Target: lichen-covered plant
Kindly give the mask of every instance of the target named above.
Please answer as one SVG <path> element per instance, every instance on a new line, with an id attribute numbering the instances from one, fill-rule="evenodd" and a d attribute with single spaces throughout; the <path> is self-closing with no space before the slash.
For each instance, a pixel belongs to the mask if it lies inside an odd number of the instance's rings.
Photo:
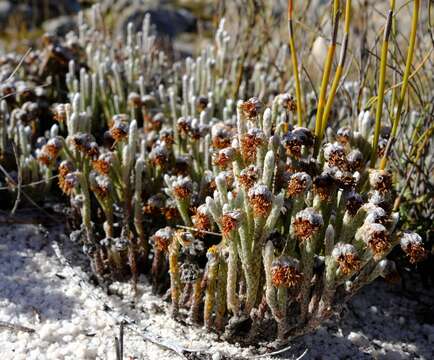
<path id="1" fill-rule="evenodd" d="M 10 144 L 19 144 L 21 178 L 30 176 L 33 181 L 57 171 L 59 187 L 69 201 L 72 238 L 79 240 L 91 260 L 93 270 L 100 280 L 131 279 L 135 287 L 141 274 L 149 275 L 154 293 L 163 294 L 169 290 L 172 316 L 224 334 L 227 340 L 248 344 L 264 340 L 278 347 L 293 337 L 309 332 L 335 313 L 362 287 L 380 276 L 392 280 L 396 275 L 395 264 L 386 257 L 398 243 L 413 263 L 428 255 L 418 234 L 397 231 L 398 218 L 391 167 L 386 167 L 392 141 L 381 117 L 383 96 L 379 97 L 375 131 L 368 110 L 355 115 L 352 110 L 369 107 L 369 90 L 359 83 L 345 83 L 345 92 L 353 102 L 347 107 L 338 92 L 346 57 L 351 15 L 351 1 L 346 1 L 344 31 L 339 64 L 328 92 L 341 12 L 339 1 L 333 1 L 333 35 L 325 65 L 318 103 L 313 92 L 303 96 L 295 53 L 292 62 L 296 90 L 295 98 L 287 91 L 292 85 L 281 78 L 279 66 L 285 63 L 284 51 L 273 59 L 265 51 L 254 57 L 234 46 L 222 20 L 214 42 L 196 57 L 172 65 L 156 45 L 149 18 L 145 19 L 142 31 L 135 35 L 129 25 L 125 43 L 114 43 L 106 31 L 98 6 L 93 8 L 90 23 L 81 14 L 79 34 L 70 34 L 62 45 L 49 36 L 50 50 L 62 52 L 60 87 L 68 97 L 50 101 L 50 120 L 43 137 L 31 136 L 32 127 L 25 122 L 33 107 L 24 103 L 10 113 L 4 100 L 0 107 L 1 151 L 5 152 Z M 292 1 L 289 1 L 290 49 L 296 52 Z M 239 60 L 253 63 L 249 76 L 244 76 L 245 64 Z M 379 89 L 384 91 L 384 79 L 381 75 Z"/>

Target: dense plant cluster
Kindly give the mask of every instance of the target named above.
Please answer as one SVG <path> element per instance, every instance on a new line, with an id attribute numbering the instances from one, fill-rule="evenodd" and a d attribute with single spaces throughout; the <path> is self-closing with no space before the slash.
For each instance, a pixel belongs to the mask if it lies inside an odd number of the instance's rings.
<path id="1" fill-rule="evenodd" d="M 48 191 L 55 175 L 61 190 L 69 200 L 69 219 L 74 229 L 70 238 L 80 242 L 91 260 L 93 269 L 100 279 L 132 279 L 136 285 L 140 274 L 149 274 L 155 293 L 163 294 L 170 289 L 172 315 L 227 335 L 228 340 L 247 333 L 249 342 L 262 334 L 261 329 L 272 324 L 265 341 L 276 335 L 278 344 L 317 327 L 363 286 L 379 276 L 391 279 L 396 275 L 395 264 L 385 256 L 399 243 L 412 263 L 428 256 L 419 234 L 399 232 L 392 173 L 386 166 L 393 129 L 375 127 L 368 111 L 355 116 L 335 94 L 342 74 L 337 74 L 328 99 L 322 94 L 323 107 L 312 130 L 300 111 L 300 88 L 296 97 L 289 94 L 293 84 L 285 84 L 280 78 L 279 66 L 269 67 L 265 55 L 250 71 L 250 77 L 240 76 L 240 62 L 223 21 L 217 31 L 214 44 L 204 49 L 198 57 L 173 64 L 157 49 L 148 17 L 141 32 L 134 34 L 130 26 L 125 43 L 114 43 L 106 31 L 96 6 L 89 23 L 81 17 L 78 34 L 71 34 L 63 41 L 47 36 L 43 52 L 31 51 L 19 71 L 2 84 L 0 151 L 7 170 L 14 168 L 13 160 L 18 162 L 16 173 L 5 177 L 11 189 L 37 182 L 29 187 L 35 192 Z M 2 60 L 2 73 L 9 74 L 19 61 L 17 57 Z M 316 111 L 314 92 L 305 95 L 305 114 Z M 345 92 L 356 99 L 360 83 L 345 83 Z M 41 86 L 46 76 L 50 76 L 54 85 L 47 89 L 30 85 L 28 78 Z M 328 119 L 332 114 L 341 127 L 328 127 Z M 344 68 L 346 49 L 343 45 L 339 67 Z M 346 24 L 349 24 L 351 2 L 347 1 Z M 284 64 L 286 55 L 282 51 L 275 62 Z M 364 89 L 364 103 L 368 102 L 369 89 Z M 333 99 L 340 110 L 332 112 Z M 343 41 L 348 42 L 347 25 Z"/>

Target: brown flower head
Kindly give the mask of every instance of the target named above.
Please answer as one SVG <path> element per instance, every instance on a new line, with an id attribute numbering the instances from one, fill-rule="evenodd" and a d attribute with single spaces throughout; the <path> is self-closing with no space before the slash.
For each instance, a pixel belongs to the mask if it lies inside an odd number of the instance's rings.
<path id="1" fill-rule="evenodd" d="M 366 224 L 378 223 L 379 224 L 386 225 L 389 219 L 387 212 L 381 207 L 378 206 L 370 203 L 363 205 L 367 212 L 367 215 L 364 222 Z"/>
<path id="2" fill-rule="evenodd" d="M 207 97 L 203 96 L 199 96 L 196 101 L 197 106 L 197 110 L 200 112 L 201 112 L 207 108 L 209 101 Z"/>
<path id="3" fill-rule="evenodd" d="M 262 104 L 258 98 L 254 97 L 253 97 L 248 100 L 244 102 L 240 105 L 240 107 L 243 113 L 246 118 L 251 119 L 256 118 L 259 114 L 262 108 Z"/>
<path id="4" fill-rule="evenodd" d="M 132 108 L 137 108 L 141 106 L 142 104 L 141 98 L 140 94 L 139 94 L 135 92 L 131 92 L 128 96 L 128 102 L 129 106 L 134 107 Z"/>
<path id="5" fill-rule="evenodd" d="M 342 171 L 346 171 L 349 169 L 348 162 L 343 146 L 337 143 L 327 143 L 324 147 L 324 157 L 330 166 L 335 166 Z"/>
<path id="6" fill-rule="evenodd" d="M 348 154 L 347 158 L 349 165 L 350 171 L 359 171 L 363 168 L 364 164 L 363 154 L 362 154 L 360 150 L 356 149 L 354 149 Z"/>
<path id="7" fill-rule="evenodd" d="M 309 174 L 308 174 L 304 172 L 298 172 L 291 175 L 290 176 L 287 187 L 287 194 L 290 198 L 298 196 L 304 193 L 310 189 L 312 185 L 312 180 Z"/>
<path id="8" fill-rule="evenodd" d="M 352 136 L 352 133 L 351 128 L 347 127 L 341 127 L 343 128 L 339 128 L 337 132 L 336 139 L 340 144 L 344 145 L 348 144 Z"/>
<path id="9" fill-rule="evenodd" d="M 397 270 L 395 262 L 391 260 L 385 259 L 384 259 L 380 261 L 379 262 L 377 266 L 381 277 L 382 277 L 389 283 L 395 284 L 399 283 L 400 279 L 401 279 L 398 271 Z"/>
<path id="10" fill-rule="evenodd" d="M 174 142 L 174 137 L 173 130 L 169 128 L 163 128 L 159 133 L 159 138 L 160 142 L 165 144 L 165 145 L 170 147 Z"/>
<path id="11" fill-rule="evenodd" d="M 194 225 L 196 229 L 205 231 L 209 231 L 211 227 L 211 221 L 209 216 L 208 209 L 206 204 L 202 204 L 196 209 L 195 213 L 192 217 L 192 220 Z M 204 234 L 205 233 L 199 231 L 197 236 L 203 236 Z"/>
<path id="12" fill-rule="evenodd" d="M 92 159 L 97 159 L 99 155 L 99 148 L 97 143 L 93 141 L 89 143 L 86 149 L 86 154 Z"/>
<path id="13" fill-rule="evenodd" d="M 297 111 L 297 104 L 295 99 L 292 95 L 288 94 L 281 94 L 279 97 L 279 99 L 280 105 L 288 111 L 294 113 Z"/>
<path id="14" fill-rule="evenodd" d="M 392 187 L 392 179 L 391 175 L 388 171 L 384 170 L 377 170 L 371 169 L 369 175 L 369 179 L 370 185 L 372 189 L 377 190 L 381 193 L 385 193 L 390 191 Z"/>
<path id="15" fill-rule="evenodd" d="M 180 155 L 175 158 L 175 162 L 174 169 L 175 174 L 180 175 L 186 176 L 189 174 L 191 167 L 191 163 L 192 161 L 190 156 L 186 155 Z"/>
<path id="16" fill-rule="evenodd" d="M 323 219 L 320 213 L 313 208 L 307 208 L 302 210 L 296 214 L 292 221 L 292 225 L 295 236 L 301 241 L 303 241 L 312 238 L 318 231 L 323 224 Z"/>
<path id="17" fill-rule="evenodd" d="M 54 137 L 50 139 L 49 139 L 47 143 L 44 147 L 43 150 L 53 158 L 56 158 L 60 150 L 62 149 L 63 145 L 63 144 L 59 137 Z"/>
<path id="18" fill-rule="evenodd" d="M 108 152 L 100 154 L 98 158 L 98 159 L 92 161 L 92 166 L 95 171 L 102 175 L 108 175 L 110 170 L 111 165 L 113 161 L 113 153 L 109 152 Z"/>
<path id="19" fill-rule="evenodd" d="M 234 148 L 230 147 L 226 147 L 228 148 L 221 149 L 216 153 L 214 155 L 214 164 L 220 167 L 221 168 L 227 168 L 232 162 L 234 158 L 236 153 Z"/>
<path id="20" fill-rule="evenodd" d="M 211 127 L 211 138 L 212 146 L 216 149 L 222 149 L 231 146 L 232 134 L 233 136 L 232 131 L 230 127 L 226 125 L 221 123 L 217 123 Z"/>
<path id="21" fill-rule="evenodd" d="M 62 183 L 61 190 L 67 195 L 71 195 L 73 191 L 73 190 L 77 188 L 79 184 L 79 177 L 81 175 L 77 172 L 72 172 L 67 174 L 64 178 Z"/>
<path id="22" fill-rule="evenodd" d="M 360 194 L 356 193 L 352 191 L 346 195 L 345 200 L 346 211 L 352 216 L 356 216 L 355 215 L 364 202 L 363 199 Z"/>
<path id="23" fill-rule="evenodd" d="M 161 213 L 165 206 L 165 197 L 163 194 L 159 193 L 150 197 L 147 201 L 143 208 L 143 212 L 146 214 L 152 215 L 156 215 Z"/>
<path id="24" fill-rule="evenodd" d="M 370 224 L 365 224 L 360 228 L 358 230 L 359 235 L 372 252 L 375 260 L 380 259 L 383 255 L 390 247 L 390 242 L 389 235 L 387 229 L 383 225 L 375 223 L 368 223 Z"/>
<path id="25" fill-rule="evenodd" d="M 189 131 L 189 135 L 192 139 L 197 140 L 201 139 L 202 138 L 207 134 L 209 130 L 209 126 L 205 124 L 201 124 L 197 119 L 193 119 L 191 122 L 191 126 Z"/>
<path id="26" fill-rule="evenodd" d="M 283 136 L 282 141 L 288 155 L 297 158 L 301 158 L 302 146 L 308 148 L 312 146 L 314 141 L 314 137 L 309 129 L 302 127 L 296 127 L 291 131 L 287 133 Z"/>
<path id="27" fill-rule="evenodd" d="M 411 232 L 405 232 L 402 236 L 400 240 L 400 244 L 403 251 L 405 252 L 409 259 L 410 263 L 414 264 L 423 260 L 427 257 L 428 253 L 424 247 L 422 238 L 417 233 Z"/>
<path id="28" fill-rule="evenodd" d="M 168 164 L 169 158 L 169 153 L 167 148 L 165 144 L 157 142 L 153 146 L 151 151 L 149 154 L 149 158 L 153 165 L 156 166 L 163 167 Z"/>
<path id="29" fill-rule="evenodd" d="M 335 245 L 335 246 L 332 252 L 332 256 L 337 262 L 340 270 L 344 275 L 348 275 L 360 269 L 360 262 L 358 254 L 356 248 L 350 244 L 339 243 Z"/>
<path id="30" fill-rule="evenodd" d="M 335 181 L 339 188 L 346 190 L 350 190 L 354 188 L 356 185 L 357 181 L 357 177 L 352 173 L 348 171 L 346 171 L 336 170 L 334 174 Z"/>
<path id="31" fill-rule="evenodd" d="M 241 211 L 237 210 L 233 210 L 229 211 L 224 211 L 221 219 L 221 223 L 223 235 L 227 235 L 237 228 L 240 223 L 242 219 L 242 215 Z"/>
<path id="32" fill-rule="evenodd" d="M 249 162 L 253 162 L 256 160 L 256 156 L 257 148 L 265 143 L 265 135 L 260 128 L 252 128 L 245 134 L 244 134 L 241 140 L 241 152 L 244 159 Z"/>
<path id="33" fill-rule="evenodd" d="M 173 193 L 176 198 L 180 200 L 186 199 L 192 194 L 193 190 L 193 184 L 190 178 L 189 177 L 177 176 L 179 177 L 175 177 L 173 182 L 172 183 Z"/>
<path id="34" fill-rule="evenodd" d="M 158 250 L 163 252 L 167 252 L 169 246 L 171 241 L 172 241 L 174 234 L 174 230 L 170 227 L 160 228 L 151 238 L 151 240 L 154 244 L 154 247 Z"/>
<path id="35" fill-rule="evenodd" d="M 195 240 L 194 236 L 191 233 L 191 232 L 183 230 L 179 230 L 175 232 L 175 237 L 178 242 L 184 247 L 188 247 L 193 244 L 193 243 Z"/>
<path id="36" fill-rule="evenodd" d="M 49 166 L 52 162 L 54 159 L 46 150 L 45 144 L 40 150 L 37 150 L 36 154 L 38 162 L 39 162 L 44 165 Z"/>
<path id="37" fill-rule="evenodd" d="M 59 181 L 58 183 L 61 190 L 66 194 L 67 186 L 65 186 L 65 180 L 66 176 L 74 170 L 73 164 L 69 161 L 63 160 L 60 165 L 58 169 L 59 175 Z"/>
<path id="38" fill-rule="evenodd" d="M 239 177 L 238 176 L 238 181 L 243 188 L 247 190 L 251 188 L 259 178 L 259 172 L 256 166 L 252 165 L 249 165 L 249 166 L 241 171 Z"/>
<path id="39" fill-rule="evenodd" d="M 388 143 L 388 139 L 380 137 L 378 141 L 377 148 L 377 156 L 378 158 L 382 158 L 384 156 L 386 148 Z"/>
<path id="40" fill-rule="evenodd" d="M 254 212 L 254 216 L 260 217 L 264 217 L 268 216 L 272 206 L 272 193 L 266 185 L 261 184 L 257 184 L 250 188 L 248 192 L 248 196 L 249 200 Z"/>
<path id="41" fill-rule="evenodd" d="M 336 186 L 334 178 L 329 174 L 328 173 L 324 173 L 314 178 L 313 183 L 313 190 L 316 195 L 318 195 L 321 201 L 327 202 L 331 200 L 331 195 L 334 191 Z"/>
<path id="42" fill-rule="evenodd" d="M 93 136 L 87 133 L 77 133 L 72 136 L 71 141 L 74 147 L 74 148 L 83 153 L 86 154 L 90 143 L 94 141 L 94 140 Z"/>
<path id="43" fill-rule="evenodd" d="M 66 120 L 67 115 L 66 111 L 66 107 L 65 104 L 56 104 L 53 108 L 53 116 L 56 121 L 60 123 L 64 123 Z"/>
<path id="44" fill-rule="evenodd" d="M 297 287 L 300 283 L 302 278 L 302 274 L 300 272 L 300 267 L 299 262 L 296 258 L 281 257 L 275 260 L 274 260 L 271 266 L 271 270 L 272 282 L 275 287 L 283 287 L 288 288 Z"/>
<path id="45" fill-rule="evenodd" d="M 185 137 L 190 133 L 191 129 L 192 119 L 189 117 L 180 117 L 177 121 L 177 128 L 180 134 Z"/>
<path id="46" fill-rule="evenodd" d="M 89 177 L 91 190 L 100 197 L 105 198 L 110 194 L 112 188 L 112 184 L 111 181 L 109 177 L 105 175 L 99 175 L 95 172 L 91 172 L 90 176 Z"/>
<path id="47" fill-rule="evenodd" d="M 178 211 L 175 201 L 171 198 L 167 199 L 164 207 L 162 210 L 163 213 L 167 221 L 170 221 L 177 218 L 179 214 Z"/>
<path id="48" fill-rule="evenodd" d="M 128 123 L 124 121 L 116 120 L 115 120 L 112 127 L 111 127 L 109 131 L 112 138 L 114 139 L 115 143 L 119 142 L 127 138 L 129 129 Z"/>
<path id="49" fill-rule="evenodd" d="M 221 123 L 216 123 L 218 124 L 213 125 L 211 129 L 211 132 L 212 144 L 215 149 L 222 149 L 230 146 L 232 137 L 233 136 L 232 131 L 230 127 Z"/>

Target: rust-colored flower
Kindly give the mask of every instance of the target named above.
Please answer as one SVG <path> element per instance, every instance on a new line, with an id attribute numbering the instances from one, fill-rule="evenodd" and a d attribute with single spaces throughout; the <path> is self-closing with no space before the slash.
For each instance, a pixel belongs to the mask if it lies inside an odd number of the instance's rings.
<path id="1" fill-rule="evenodd" d="M 281 257 L 275 260 L 274 260 L 271 266 L 271 270 L 272 282 L 275 287 L 284 287 L 289 288 L 296 287 L 300 284 L 302 277 L 300 270 L 299 262 L 295 258 Z"/>
<path id="2" fill-rule="evenodd" d="M 201 112 L 207 108 L 209 101 L 207 97 L 203 96 L 199 96 L 196 101 L 197 106 L 197 110 L 200 112 Z"/>
<path id="3" fill-rule="evenodd" d="M 169 160 L 169 152 L 165 144 L 156 142 L 153 146 L 151 152 L 149 154 L 149 158 L 151 161 L 153 165 L 157 166 L 162 167 L 166 166 Z"/>
<path id="4" fill-rule="evenodd" d="M 189 133 L 191 129 L 191 127 L 192 119 L 188 117 L 182 117 L 177 120 L 177 128 L 179 132 L 182 136 L 187 136 Z"/>
<path id="5" fill-rule="evenodd" d="M 95 159 L 98 158 L 99 154 L 99 148 L 97 143 L 93 141 L 88 144 L 86 148 L 86 153 L 91 159 Z"/>
<path id="6" fill-rule="evenodd" d="M 259 173 L 257 168 L 253 165 L 249 165 L 249 166 L 241 171 L 238 180 L 240 184 L 243 188 L 247 190 L 251 188 L 259 178 Z"/>
<path id="7" fill-rule="evenodd" d="M 113 160 L 113 155 L 111 152 L 107 152 L 100 155 L 99 155 L 98 159 L 92 161 L 92 166 L 95 171 L 102 175 L 108 175 L 110 170 L 111 165 Z"/>
<path id="8" fill-rule="evenodd" d="M 288 111 L 294 113 L 297 111 L 297 105 L 296 100 L 292 95 L 288 94 L 281 94 L 279 97 L 280 102 L 281 106 L 287 110 Z"/>
<path id="9" fill-rule="evenodd" d="M 151 242 L 152 240 L 156 249 L 163 252 L 167 252 L 170 244 L 174 235 L 174 230 L 170 227 L 167 227 L 160 229 L 151 237 Z"/>
<path id="10" fill-rule="evenodd" d="M 153 215 L 157 215 L 161 213 L 165 206 L 165 198 L 163 194 L 159 193 L 150 197 L 146 202 L 146 203 L 143 208 L 143 212 L 146 214 Z"/>
<path id="11" fill-rule="evenodd" d="M 287 187 L 287 194 L 290 198 L 298 196 L 304 193 L 308 190 L 309 190 L 312 185 L 312 180 L 309 174 L 308 174 L 304 172 L 298 172 L 291 175 L 290 176 Z"/>
<path id="12" fill-rule="evenodd" d="M 390 242 L 389 235 L 387 229 L 383 225 L 375 223 L 369 223 L 363 225 L 358 231 L 362 239 L 372 252 L 376 260 L 380 259 L 383 255 L 390 247 Z"/>
<path id="13" fill-rule="evenodd" d="M 76 172 L 71 172 L 66 175 L 63 180 L 61 186 L 61 190 L 67 195 L 71 195 L 76 188 L 78 187 L 79 183 L 79 178 L 80 174 Z"/>
<path id="14" fill-rule="evenodd" d="M 364 164 L 363 154 L 362 154 L 360 150 L 356 149 L 354 149 L 348 154 L 347 158 L 349 166 L 350 171 L 359 171 L 363 168 Z"/>
<path id="15" fill-rule="evenodd" d="M 114 139 L 115 143 L 119 142 L 127 138 L 128 134 L 129 128 L 127 123 L 119 120 L 115 120 L 113 124 L 109 131 L 112 138 Z"/>
<path id="16" fill-rule="evenodd" d="M 90 177 L 90 186 L 93 192 L 99 196 L 103 198 L 105 198 L 109 195 L 112 188 L 112 184 L 110 179 L 108 176 L 104 175 L 99 175 L 95 172 L 91 172 Z"/>
<path id="17" fill-rule="evenodd" d="M 417 233 L 409 232 L 405 232 L 402 236 L 400 240 L 400 244 L 403 251 L 405 252 L 409 259 L 410 263 L 414 264 L 423 260 L 427 258 L 428 252 L 424 247 L 422 238 Z"/>
<path id="18" fill-rule="evenodd" d="M 176 198 L 181 200 L 186 199 L 192 194 L 193 190 L 193 184 L 189 177 L 185 177 L 179 176 L 172 182 L 173 193 Z"/>
<path id="19" fill-rule="evenodd" d="M 344 275 L 348 275 L 360 269 L 360 260 L 356 249 L 352 244 L 337 243 L 332 251 L 332 255 L 337 262 L 341 271 Z"/>
<path id="20" fill-rule="evenodd" d="M 76 133 L 78 134 L 74 134 L 71 138 L 71 141 L 74 147 L 79 151 L 86 154 L 89 144 L 94 141 L 93 137 L 90 134 L 86 133 Z"/>
<path id="21" fill-rule="evenodd" d="M 138 108 L 138 107 L 142 106 L 142 100 L 140 94 L 139 94 L 135 92 L 131 92 L 128 96 L 128 104 L 132 107 Z"/>
<path id="22" fill-rule="evenodd" d="M 174 137 L 173 130 L 169 128 L 163 128 L 159 133 L 159 138 L 160 142 L 164 144 L 169 147 L 174 144 Z"/>
<path id="23" fill-rule="evenodd" d="M 351 216 L 355 216 L 355 215 L 364 202 L 363 199 L 360 194 L 354 192 L 350 192 L 350 193 L 346 195 L 345 202 L 346 210 Z"/>
<path id="24" fill-rule="evenodd" d="M 258 98 L 254 97 L 253 97 L 248 100 L 244 102 L 240 105 L 240 107 L 243 113 L 248 119 L 252 119 L 257 117 L 262 108 L 262 104 Z"/>
<path id="25" fill-rule="evenodd" d="M 43 146 L 41 150 L 37 153 L 37 161 L 44 165 L 49 166 L 54 159 L 46 150 L 45 146 Z"/>
<path id="26" fill-rule="evenodd" d="M 265 143 L 265 135 L 260 128 L 252 128 L 245 134 L 243 136 L 241 140 L 241 152 L 243 157 L 245 161 L 252 162 L 256 161 L 256 156 L 257 148 Z"/>
<path id="27" fill-rule="evenodd" d="M 242 219 L 242 215 L 241 211 L 237 210 L 230 210 L 232 211 L 227 211 L 223 213 L 221 220 L 222 230 L 223 235 L 227 235 L 237 228 Z"/>
<path id="28" fill-rule="evenodd" d="M 202 204 L 196 209 L 195 213 L 192 217 L 192 220 L 194 225 L 197 230 L 202 230 L 200 231 L 198 232 L 198 236 L 204 236 L 204 233 L 202 232 L 201 231 L 209 231 L 211 227 L 211 221 L 208 213 L 208 209 L 206 204 Z"/>
<path id="29" fill-rule="evenodd" d="M 55 137 L 50 139 L 49 139 L 47 143 L 43 148 L 43 151 L 50 155 L 51 158 L 56 158 L 63 146 L 63 144 L 59 137 Z"/>
<path id="30" fill-rule="evenodd" d="M 389 219 L 387 212 L 381 207 L 374 204 L 368 203 L 363 207 L 367 210 L 367 215 L 364 222 L 366 224 L 372 223 L 376 223 L 384 225 L 386 225 Z"/>
<path id="31" fill-rule="evenodd" d="M 60 123 L 64 123 L 66 120 L 67 115 L 66 112 L 66 108 L 65 104 L 56 104 L 53 108 L 53 114 L 54 120 L 55 120 Z"/>
<path id="32" fill-rule="evenodd" d="M 320 213 L 313 208 L 307 208 L 297 213 L 293 219 L 292 224 L 294 235 L 301 241 L 307 240 L 313 237 L 323 225 L 323 219 Z"/>
<path id="33" fill-rule="evenodd" d="M 232 162 L 235 156 L 235 149 L 231 147 L 230 147 L 219 150 L 214 156 L 214 164 L 222 168 L 227 168 Z"/>
<path id="34" fill-rule="evenodd" d="M 388 171 L 384 170 L 376 170 L 372 169 L 369 174 L 369 181 L 372 188 L 373 189 L 378 191 L 383 194 L 390 191 L 392 187 L 392 179 L 391 175 Z"/>
<path id="35" fill-rule="evenodd" d="M 349 168 L 349 166 L 343 146 L 337 143 L 331 144 L 333 143 L 329 143 L 324 146 L 324 157 L 330 166 L 335 166 L 342 171 L 347 171 Z"/>
<path id="36" fill-rule="evenodd" d="M 216 123 L 218 124 L 213 125 L 211 129 L 211 134 L 212 144 L 215 149 L 221 149 L 229 147 L 231 144 L 232 134 L 233 136 L 232 131 L 230 127 L 226 125 L 221 123 Z"/>
<path id="37" fill-rule="evenodd" d="M 329 174 L 328 173 L 324 173 L 314 178 L 313 183 L 313 189 L 314 193 L 318 195 L 321 201 L 327 202 L 331 200 L 331 196 L 334 191 L 336 186 L 334 178 Z"/>
<path id="38" fill-rule="evenodd" d="M 341 127 L 343 128 L 339 128 L 337 132 L 336 139 L 340 144 L 344 145 L 348 144 L 352 136 L 352 133 L 351 128 L 347 127 Z"/>
<path id="39" fill-rule="evenodd" d="M 248 193 L 249 201 L 252 207 L 254 212 L 254 216 L 263 217 L 268 216 L 272 206 L 272 193 L 267 186 L 262 184 L 258 184 L 249 189 Z"/>

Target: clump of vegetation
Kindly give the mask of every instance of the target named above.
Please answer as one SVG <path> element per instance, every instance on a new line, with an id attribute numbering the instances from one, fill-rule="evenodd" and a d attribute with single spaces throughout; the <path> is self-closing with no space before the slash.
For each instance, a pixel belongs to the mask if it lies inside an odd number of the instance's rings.
<path id="1" fill-rule="evenodd" d="M 394 1 L 384 27 L 377 95 L 369 100 L 370 90 L 359 82 L 342 84 L 348 56 L 352 3 L 346 0 L 339 61 L 332 77 L 342 11 L 339 0 L 332 3 L 332 34 L 318 95 L 308 91 L 300 70 L 292 0 L 288 2 L 290 64 L 283 51 L 271 60 L 266 50 L 252 57 L 248 50 L 235 48 L 222 20 L 213 42 L 196 57 L 172 65 L 156 45 L 149 18 L 145 19 L 142 31 L 136 34 L 130 25 L 125 43 L 115 43 L 106 30 L 98 6 L 94 6 L 90 23 L 80 17 L 79 34 L 71 34 L 63 41 L 47 36 L 44 53 L 32 53 L 32 61 L 26 56 L 23 68 L 9 79 L 2 91 L 12 94 L 1 103 L 1 160 L 17 159 L 17 176 L 7 175 L 10 189 L 18 193 L 23 186 L 50 188 L 54 173 L 60 188 L 69 201 L 69 218 L 75 240 L 79 239 L 100 280 L 131 279 L 135 286 L 141 273 L 151 277 L 154 293 L 163 294 L 170 289 L 172 316 L 224 334 L 226 339 L 247 344 L 265 340 L 278 347 L 297 336 L 313 330 L 342 307 L 358 290 L 378 277 L 396 278 L 396 265 L 386 257 L 398 243 L 413 264 L 429 255 L 419 235 L 398 229 L 399 214 L 393 183 L 399 174 L 390 164 L 397 159 L 392 150 L 401 126 L 411 76 L 420 3 L 414 0 L 413 17 L 403 81 L 396 86 L 401 92 L 391 99 L 390 130 L 384 118 L 389 37 L 393 29 Z M 18 73 L 30 76 L 36 69 L 38 82 L 47 73 L 53 78 L 48 91 L 18 91 Z M 414 135 L 430 142 L 429 130 L 420 135 L 422 120 L 413 120 Z M 354 115 L 361 102 L 365 110 L 376 103 L 375 123 L 367 110 Z M 413 146 L 410 155 L 423 160 L 423 150 Z M 281 70 L 286 69 L 293 74 L 293 83 L 281 77 Z M 343 91 L 355 102 L 346 108 Z M 400 196 L 401 200 L 412 180 L 409 176 Z M 8 59 L 2 66 L 16 65 L 16 59 Z M 275 329 L 264 336 L 263 328 Z"/>

